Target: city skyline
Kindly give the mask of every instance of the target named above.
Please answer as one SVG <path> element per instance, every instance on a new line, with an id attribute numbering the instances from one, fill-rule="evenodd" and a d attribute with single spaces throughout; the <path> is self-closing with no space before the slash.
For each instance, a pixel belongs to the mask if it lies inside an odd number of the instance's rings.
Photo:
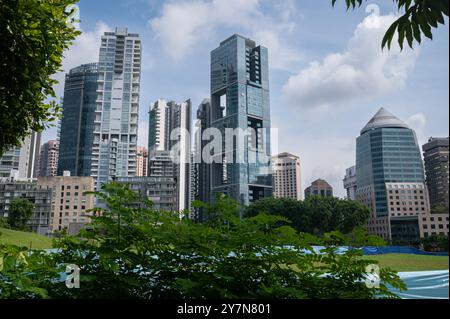
<path id="1" fill-rule="evenodd" d="M 238 14 L 247 19 L 247 25 L 237 23 L 229 25 L 224 21 L 205 21 L 212 24 L 211 34 L 196 34 L 197 29 L 206 26 L 202 23 L 187 29 L 195 39 L 188 43 L 184 41 L 180 50 L 174 46 L 174 30 L 167 29 L 168 22 L 177 13 L 176 9 L 183 5 L 183 9 L 193 13 L 184 23 L 188 23 L 204 7 L 218 11 L 223 1 L 205 1 L 195 8 L 192 1 L 164 3 L 155 2 L 151 5 L 143 1 L 135 1 L 129 7 L 111 6 L 104 12 L 94 10 L 101 2 L 91 3 L 81 0 L 80 5 L 81 29 L 85 32 L 75 43 L 65 61 L 65 67 L 83 63 L 96 62 L 98 51 L 98 35 L 117 26 L 124 25 L 134 32 L 140 33 L 143 44 L 143 66 L 139 140 L 138 145 L 145 146 L 146 142 L 148 116 L 143 106 L 159 98 L 173 98 L 180 101 L 186 96 L 191 97 L 193 105 L 197 105 L 208 95 L 208 53 L 218 42 L 234 33 L 241 33 L 268 47 L 270 72 L 272 125 L 279 128 L 280 144 L 278 150 L 299 155 L 302 161 L 303 188 L 317 178 L 322 178 L 330 182 L 339 197 L 346 195 L 341 183 L 346 168 L 355 164 L 354 138 L 358 137 L 359 125 L 383 105 L 404 120 L 416 131 L 421 145 L 431 136 L 448 136 L 448 130 L 448 99 L 446 70 L 448 50 L 448 36 L 437 37 L 432 41 L 425 41 L 419 50 L 411 51 L 408 47 L 399 55 L 397 46 L 393 46 L 390 53 L 382 57 L 380 46 L 381 36 L 390 18 L 387 13 L 396 11 L 392 4 L 380 4 L 380 16 L 369 16 L 362 8 L 354 12 L 346 12 L 340 3 L 334 10 L 329 3 L 320 4 L 314 3 L 315 9 L 311 11 L 312 1 L 296 2 L 276 5 L 269 1 L 250 1 L 243 4 L 230 0 L 227 16 Z M 331 82 L 323 84 L 321 101 L 316 99 L 314 83 L 332 74 L 343 76 L 339 71 L 346 68 L 366 72 L 370 67 L 370 59 L 391 70 L 391 79 L 388 72 L 366 73 L 367 80 L 374 86 L 373 90 L 356 92 L 347 100 L 336 99 L 338 105 L 326 106 L 326 95 L 341 96 L 337 89 L 352 88 L 356 80 L 342 81 L 338 87 Z M 336 35 L 332 38 L 326 35 L 316 39 L 306 31 L 319 35 L 321 27 L 316 20 L 326 19 L 332 24 Z M 361 48 L 360 54 L 380 49 L 379 54 L 372 53 L 365 61 L 353 61 L 357 53 L 356 46 Z M 400 58 L 408 63 L 392 70 L 392 64 Z M 56 132 L 45 132 L 43 141 L 53 138 Z M 309 88 L 302 82 L 304 75 L 312 79 Z M 273 33 L 280 37 L 271 38 L 268 29 L 276 24 Z M 291 95 L 299 86 L 303 88 L 302 95 Z M 264 25 L 256 19 L 258 15 L 266 20 Z M 388 88 L 396 79 L 401 85 Z M 327 111 L 333 111 L 333 120 L 328 119 Z M 446 25 L 439 33 L 449 33 Z M 331 157 L 336 161 L 330 165 L 327 159 Z M 95 54 L 89 59 L 90 46 Z M 179 54 L 168 54 L 170 48 Z M 375 79 L 379 85 L 373 85 Z"/>

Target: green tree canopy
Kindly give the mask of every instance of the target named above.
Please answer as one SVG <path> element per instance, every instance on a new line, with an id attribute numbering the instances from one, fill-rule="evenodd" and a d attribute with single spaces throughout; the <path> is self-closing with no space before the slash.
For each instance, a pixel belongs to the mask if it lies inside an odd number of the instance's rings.
<path id="1" fill-rule="evenodd" d="M 19 198 L 20 199 L 15 199 L 11 201 L 8 216 L 8 223 L 12 229 L 26 230 L 28 229 L 27 224 L 33 214 L 35 207 L 33 203 L 27 199 L 23 199 Z"/>
<path id="2" fill-rule="evenodd" d="M 246 210 L 246 216 L 255 216 L 260 213 L 282 216 L 287 218 L 292 221 L 292 226 L 298 231 L 313 234 L 321 234 L 333 231 L 338 231 L 345 234 L 349 233 L 356 227 L 361 226 L 365 226 L 370 216 L 370 209 L 366 206 L 358 202 L 349 200 L 345 200 L 334 197 L 326 197 L 312 196 L 302 201 L 286 198 L 265 198 L 249 205 Z"/>
<path id="3" fill-rule="evenodd" d="M 382 49 L 387 45 L 389 50 L 395 34 L 397 33 L 399 46 L 402 50 L 405 40 L 412 49 L 415 40 L 420 44 L 422 39 L 422 35 L 433 40 L 432 28 L 438 28 L 439 24 L 445 25 L 445 20 L 444 16 L 449 16 L 449 0 L 392 0 L 397 4 L 399 12 L 404 12 L 388 29 L 382 41 Z M 364 0 L 345 0 L 347 9 L 351 8 L 355 9 L 357 6 L 361 6 Z M 332 0 L 333 7 L 338 0 Z"/>
<path id="4" fill-rule="evenodd" d="M 77 237 L 65 236 L 55 241 L 57 252 L 50 254 L 34 253 L 30 255 L 23 250 L 0 245 L 0 257 L 7 261 L 0 275 L 0 297 L 55 298 L 129 298 L 158 299 L 175 298 L 190 299 L 319 298 L 360 298 L 397 297 L 388 290 L 388 284 L 400 289 L 406 287 L 392 270 L 382 268 L 380 274 L 380 288 L 365 285 L 367 265 L 377 263 L 361 258 L 361 250 L 350 250 L 343 254 L 337 254 L 334 247 L 327 245 L 322 254 L 313 252 L 310 242 L 323 243 L 320 239 L 310 235 L 300 235 L 291 227 L 287 218 L 262 214 L 252 217 L 240 218 L 237 203 L 229 198 L 220 196 L 213 206 L 201 204 L 211 215 L 206 223 L 196 223 L 188 219 L 180 219 L 178 214 L 153 210 L 151 202 L 122 185 L 111 183 L 103 187 L 102 192 L 96 194 L 105 205 L 101 215 L 93 218 L 92 224 Z M 80 266 L 80 289 L 67 289 L 60 279 L 59 272 L 64 272 L 66 263 Z"/>
<path id="5" fill-rule="evenodd" d="M 71 23 L 71 11 L 67 7 L 74 4 L 79 0 L 0 0 L 0 109 L 0 155 L 10 147 L 20 145 L 21 141 L 33 131 L 41 131 L 59 116 L 60 110 L 55 101 L 45 102 L 47 98 L 56 98 L 53 86 L 58 82 L 51 77 L 61 69 L 63 53 L 79 33 Z"/>

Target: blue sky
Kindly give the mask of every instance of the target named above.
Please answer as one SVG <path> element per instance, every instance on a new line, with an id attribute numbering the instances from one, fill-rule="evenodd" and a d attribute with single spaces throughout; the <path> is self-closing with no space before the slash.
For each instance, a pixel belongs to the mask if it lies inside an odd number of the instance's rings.
<path id="1" fill-rule="evenodd" d="M 195 109 L 203 98 L 209 96 L 209 53 L 223 40 L 235 32 L 250 37 L 269 49 L 272 126 L 279 129 L 278 152 L 288 151 L 300 156 L 302 163 L 302 180 L 304 188 L 317 178 L 324 178 L 330 182 L 339 196 L 344 196 L 342 180 L 346 168 L 354 164 L 355 140 L 360 130 L 380 107 L 384 107 L 414 128 L 421 144 L 430 136 L 448 136 L 449 126 L 449 62 L 448 24 L 436 31 L 434 41 L 425 40 L 413 50 L 407 48 L 402 51 L 396 45 L 388 52 L 382 52 L 380 46 L 382 35 L 398 13 L 392 1 L 384 0 L 368 2 L 376 11 L 367 13 L 365 4 L 361 9 L 346 11 L 342 0 L 333 9 L 329 0 L 177 0 L 167 1 L 145 0 L 81 0 L 79 4 L 82 34 L 67 53 L 64 62 L 65 71 L 80 64 L 97 61 L 100 34 L 119 26 L 127 26 L 130 32 L 140 33 L 143 44 L 143 61 L 140 104 L 140 127 L 139 143 L 146 146 L 148 113 L 149 105 L 158 98 L 181 101 L 191 98 Z M 58 96 L 63 96 L 63 72 L 55 77 L 62 82 L 56 88 Z M 55 128 L 44 133 L 44 140 L 55 138 Z"/>

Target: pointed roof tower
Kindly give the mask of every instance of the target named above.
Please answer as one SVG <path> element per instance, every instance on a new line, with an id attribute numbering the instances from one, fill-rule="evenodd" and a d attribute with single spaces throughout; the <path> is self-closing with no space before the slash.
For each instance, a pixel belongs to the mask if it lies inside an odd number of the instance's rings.
<path id="1" fill-rule="evenodd" d="M 392 114 L 384 108 L 380 108 L 380 109 L 372 118 L 361 131 L 361 135 L 370 130 L 383 127 L 388 128 L 409 128 L 408 125 Z"/>

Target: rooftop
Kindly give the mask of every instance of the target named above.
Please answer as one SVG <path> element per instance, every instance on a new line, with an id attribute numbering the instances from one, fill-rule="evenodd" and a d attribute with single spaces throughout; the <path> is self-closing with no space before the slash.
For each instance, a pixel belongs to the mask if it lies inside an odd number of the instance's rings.
<path id="1" fill-rule="evenodd" d="M 399 119 L 394 115 L 385 109 L 381 108 L 372 118 L 361 131 L 361 135 L 371 130 L 378 128 L 409 128 L 408 125 Z"/>

